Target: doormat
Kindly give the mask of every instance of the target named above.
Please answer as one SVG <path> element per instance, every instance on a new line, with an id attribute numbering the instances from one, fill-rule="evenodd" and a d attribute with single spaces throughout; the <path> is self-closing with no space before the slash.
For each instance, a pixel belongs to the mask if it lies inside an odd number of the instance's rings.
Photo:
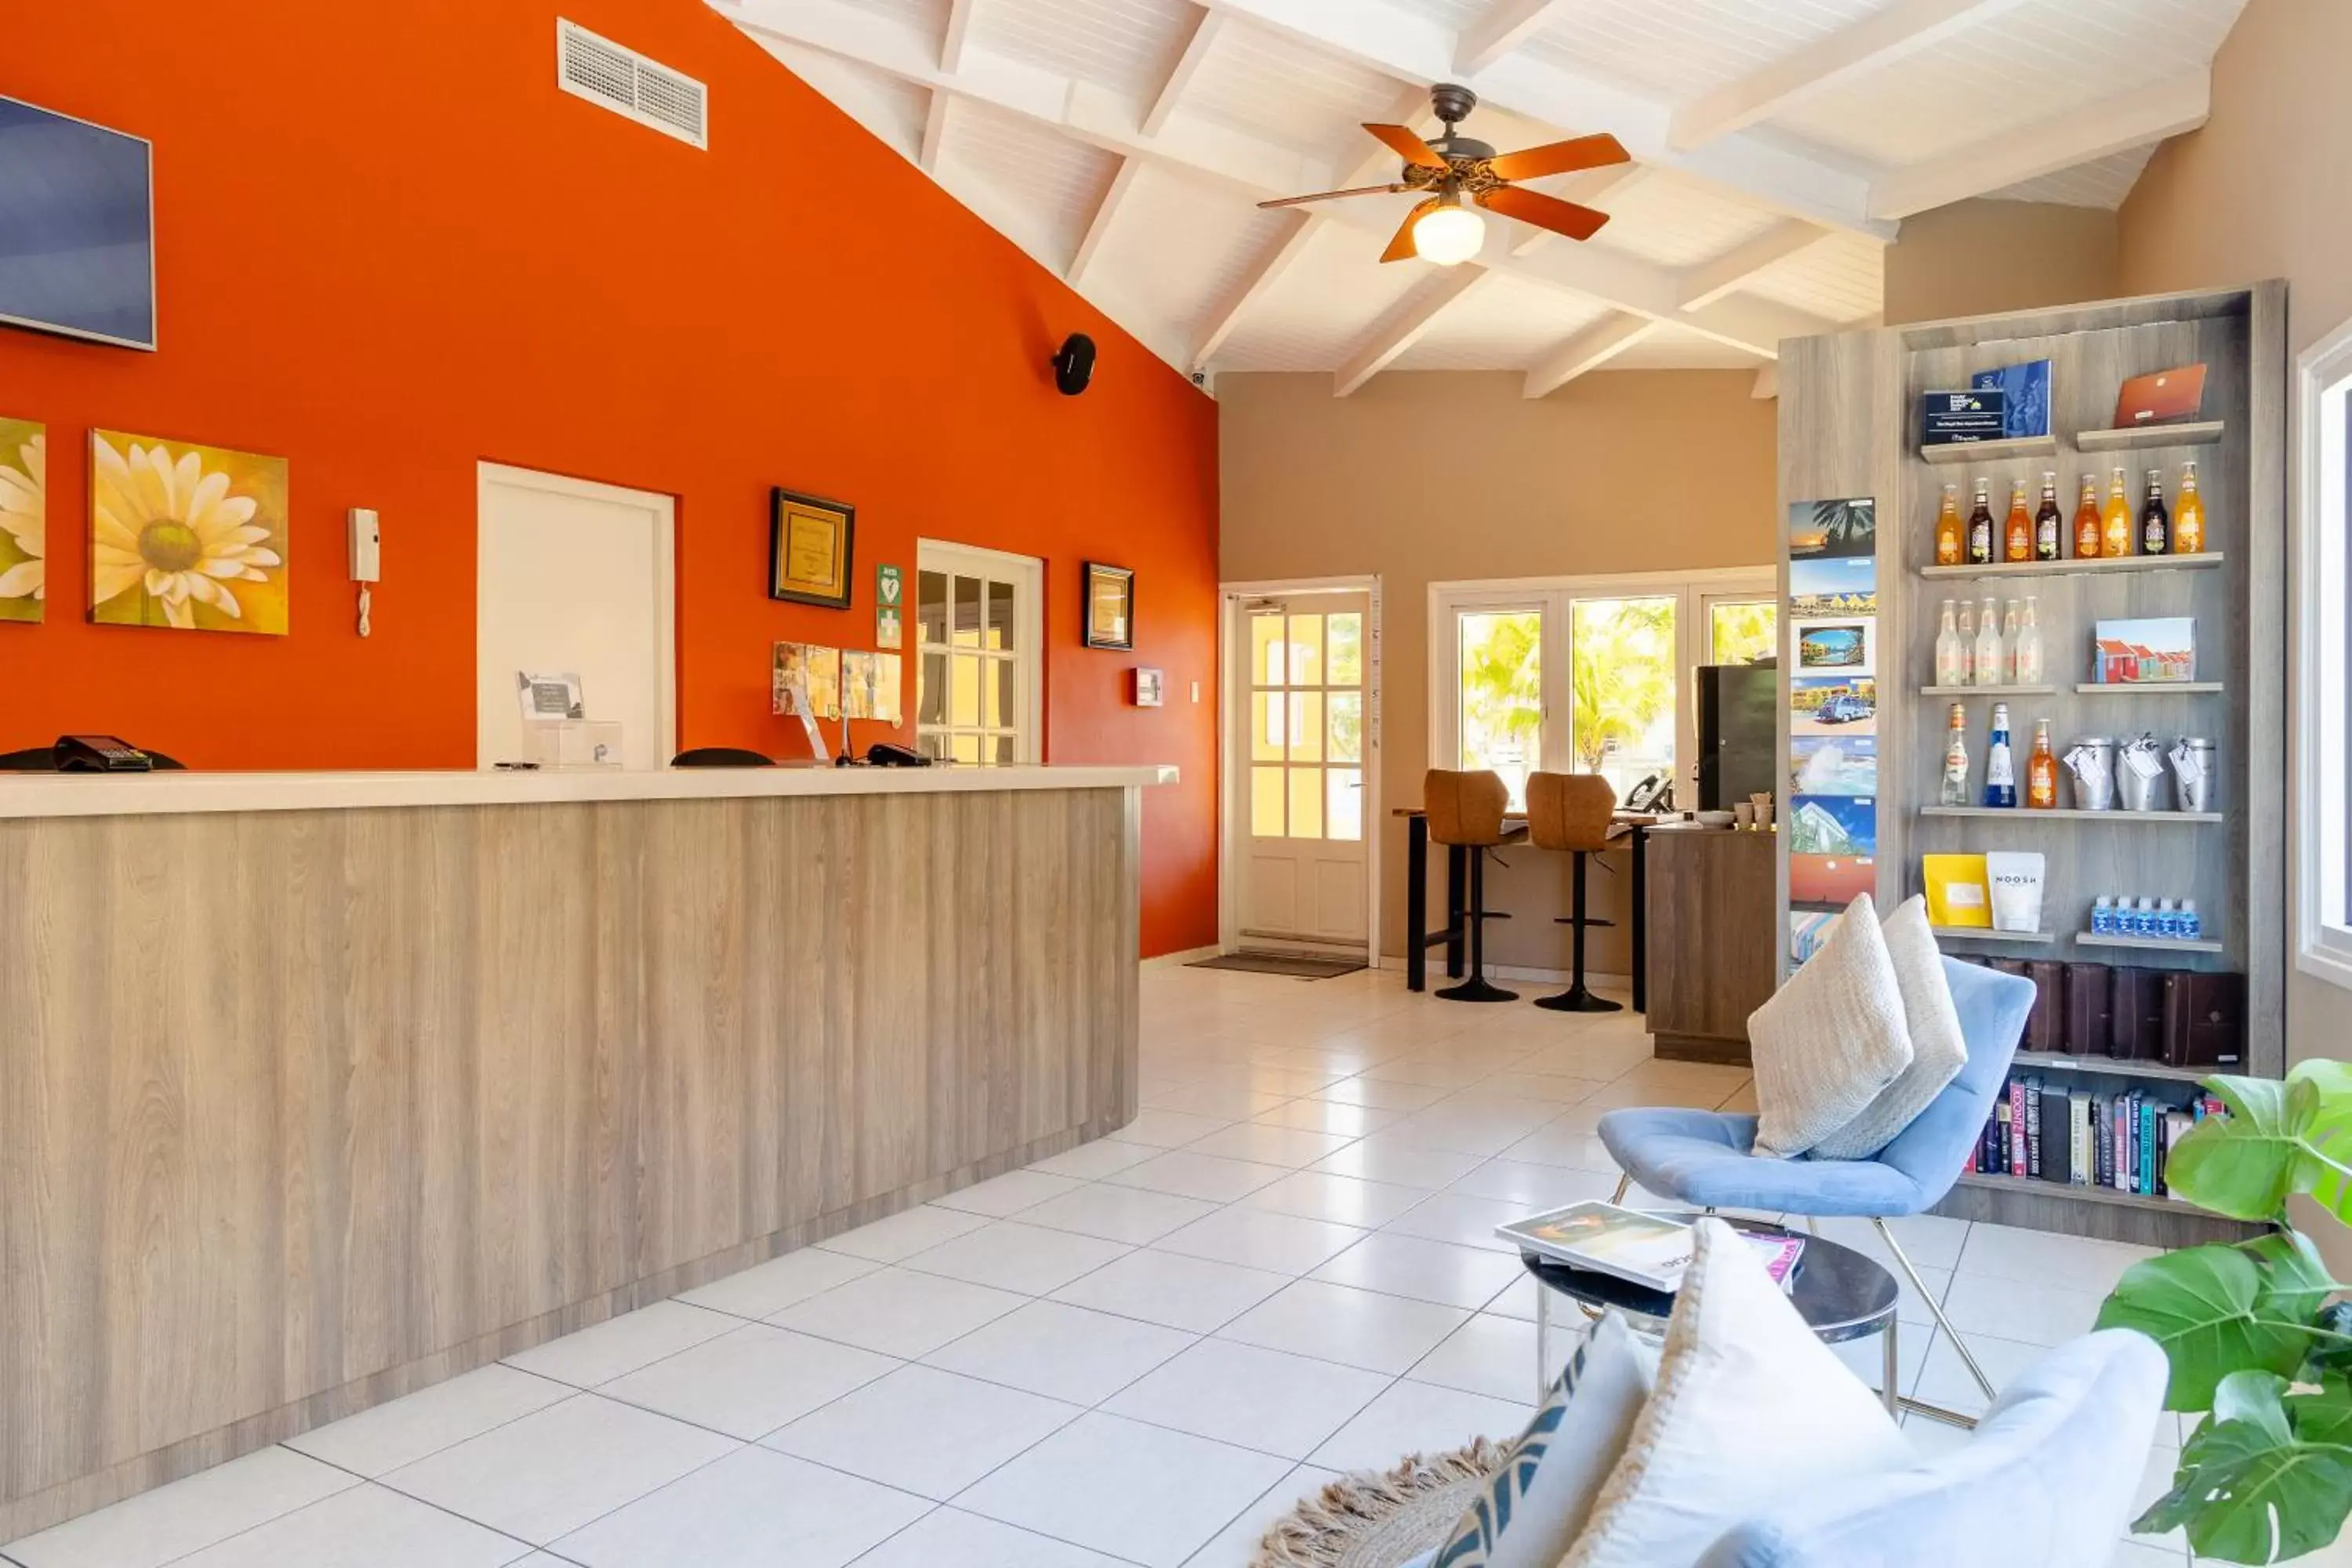
<path id="1" fill-rule="evenodd" d="M 1368 966 L 1363 961 L 1244 952 L 1193 962 L 1186 967 L 1272 974 L 1310 980 L 1328 979 L 1357 972 Z"/>

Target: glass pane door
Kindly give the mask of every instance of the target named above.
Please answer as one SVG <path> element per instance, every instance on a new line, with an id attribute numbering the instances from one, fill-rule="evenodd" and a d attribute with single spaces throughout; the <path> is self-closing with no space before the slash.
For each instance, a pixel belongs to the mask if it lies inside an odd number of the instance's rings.
<path id="1" fill-rule="evenodd" d="M 1363 838 L 1363 614 L 1360 611 L 1307 610 L 1278 606 L 1256 606 L 1249 612 L 1250 823 L 1253 837 L 1356 842 Z"/>
<path id="2" fill-rule="evenodd" d="M 1024 585 L 1010 564 L 999 571 L 975 552 L 970 561 L 927 545 L 924 554 L 950 559 L 919 567 L 915 609 L 918 748 L 925 754 L 971 765 L 1010 765 L 1025 759 L 1026 691 L 1023 661 L 1036 655 L 1024 646 Z"/>

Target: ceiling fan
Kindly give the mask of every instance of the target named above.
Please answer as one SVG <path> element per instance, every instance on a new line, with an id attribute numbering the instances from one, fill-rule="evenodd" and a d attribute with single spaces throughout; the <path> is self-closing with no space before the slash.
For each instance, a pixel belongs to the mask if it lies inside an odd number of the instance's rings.
<path id="1" fill-rule="evenodd" d="M 1397 182 L 1260 202 L 1262 208 L 1277 208 L 1367 194 L 1424 193 L 1381 258 L 1384 263 L 1419 257 L 1444 267 L 1475 258 L 1484 244 L 1484 225 L 1475 208 L 1483 207 L 1580 241 L 1588 239 L 1609 221 L 1609 214 L 1516 186 L 1515 182 L 1626 163 L 1631 156 L 1614 136 L 1603 132 L 1501 155 L 1488 143 L 1460 135 L 1455 127 L 1477 106 L 1476 95 L 1466 87 L 1441 82 L 1432 89 L 1433 110 L 1444 127 L 1444 134 L 1430 142 L 1401 124 L 1366 123 L 1363 128 L 1405 160 Z"/>

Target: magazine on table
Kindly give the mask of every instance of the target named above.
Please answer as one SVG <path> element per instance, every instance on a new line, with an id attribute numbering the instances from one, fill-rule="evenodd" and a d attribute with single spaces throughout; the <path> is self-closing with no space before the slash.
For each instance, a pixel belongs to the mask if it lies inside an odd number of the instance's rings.
<path id="1" fill-rule="evenodd" d="M 1496 1227 L 1496 1235 L 1542 1258 L 1573 1268 L 1601 1272 L 1665 1294 L 1675 1290 L 1693 1257 L 1694 1240 L 1689 1224 L 1596 1200 L 1582 1202 Z M 1802 1237 L 1741 1233 L 1776 1283 L 1787 1289 L 1805 1247 Z"/>

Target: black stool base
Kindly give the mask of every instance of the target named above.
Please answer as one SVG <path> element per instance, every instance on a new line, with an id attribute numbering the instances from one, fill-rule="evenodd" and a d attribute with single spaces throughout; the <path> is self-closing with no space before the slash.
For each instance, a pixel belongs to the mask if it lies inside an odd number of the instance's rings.
<path id="1" fill-rule="evenodd" d="M 1485 980 L 1483 975 L 1475 975 L 1461 984 L 1436 991 L 1433 994 L 1438 998 L 1451 1001 L 1480 1003 L 1505 1003 L 1517 1000 L 1517 994 L 1502 989 Z"/>
<path id="2" fill-rule="evenodd" d="M 1579 983 L 1566 992 L 1538 999 L 1533 1005 L 1538 1007 L 1560 1012 L 1601 1014 L 1623 1010 L 1621 1004 L 1594 994 Z"/>

